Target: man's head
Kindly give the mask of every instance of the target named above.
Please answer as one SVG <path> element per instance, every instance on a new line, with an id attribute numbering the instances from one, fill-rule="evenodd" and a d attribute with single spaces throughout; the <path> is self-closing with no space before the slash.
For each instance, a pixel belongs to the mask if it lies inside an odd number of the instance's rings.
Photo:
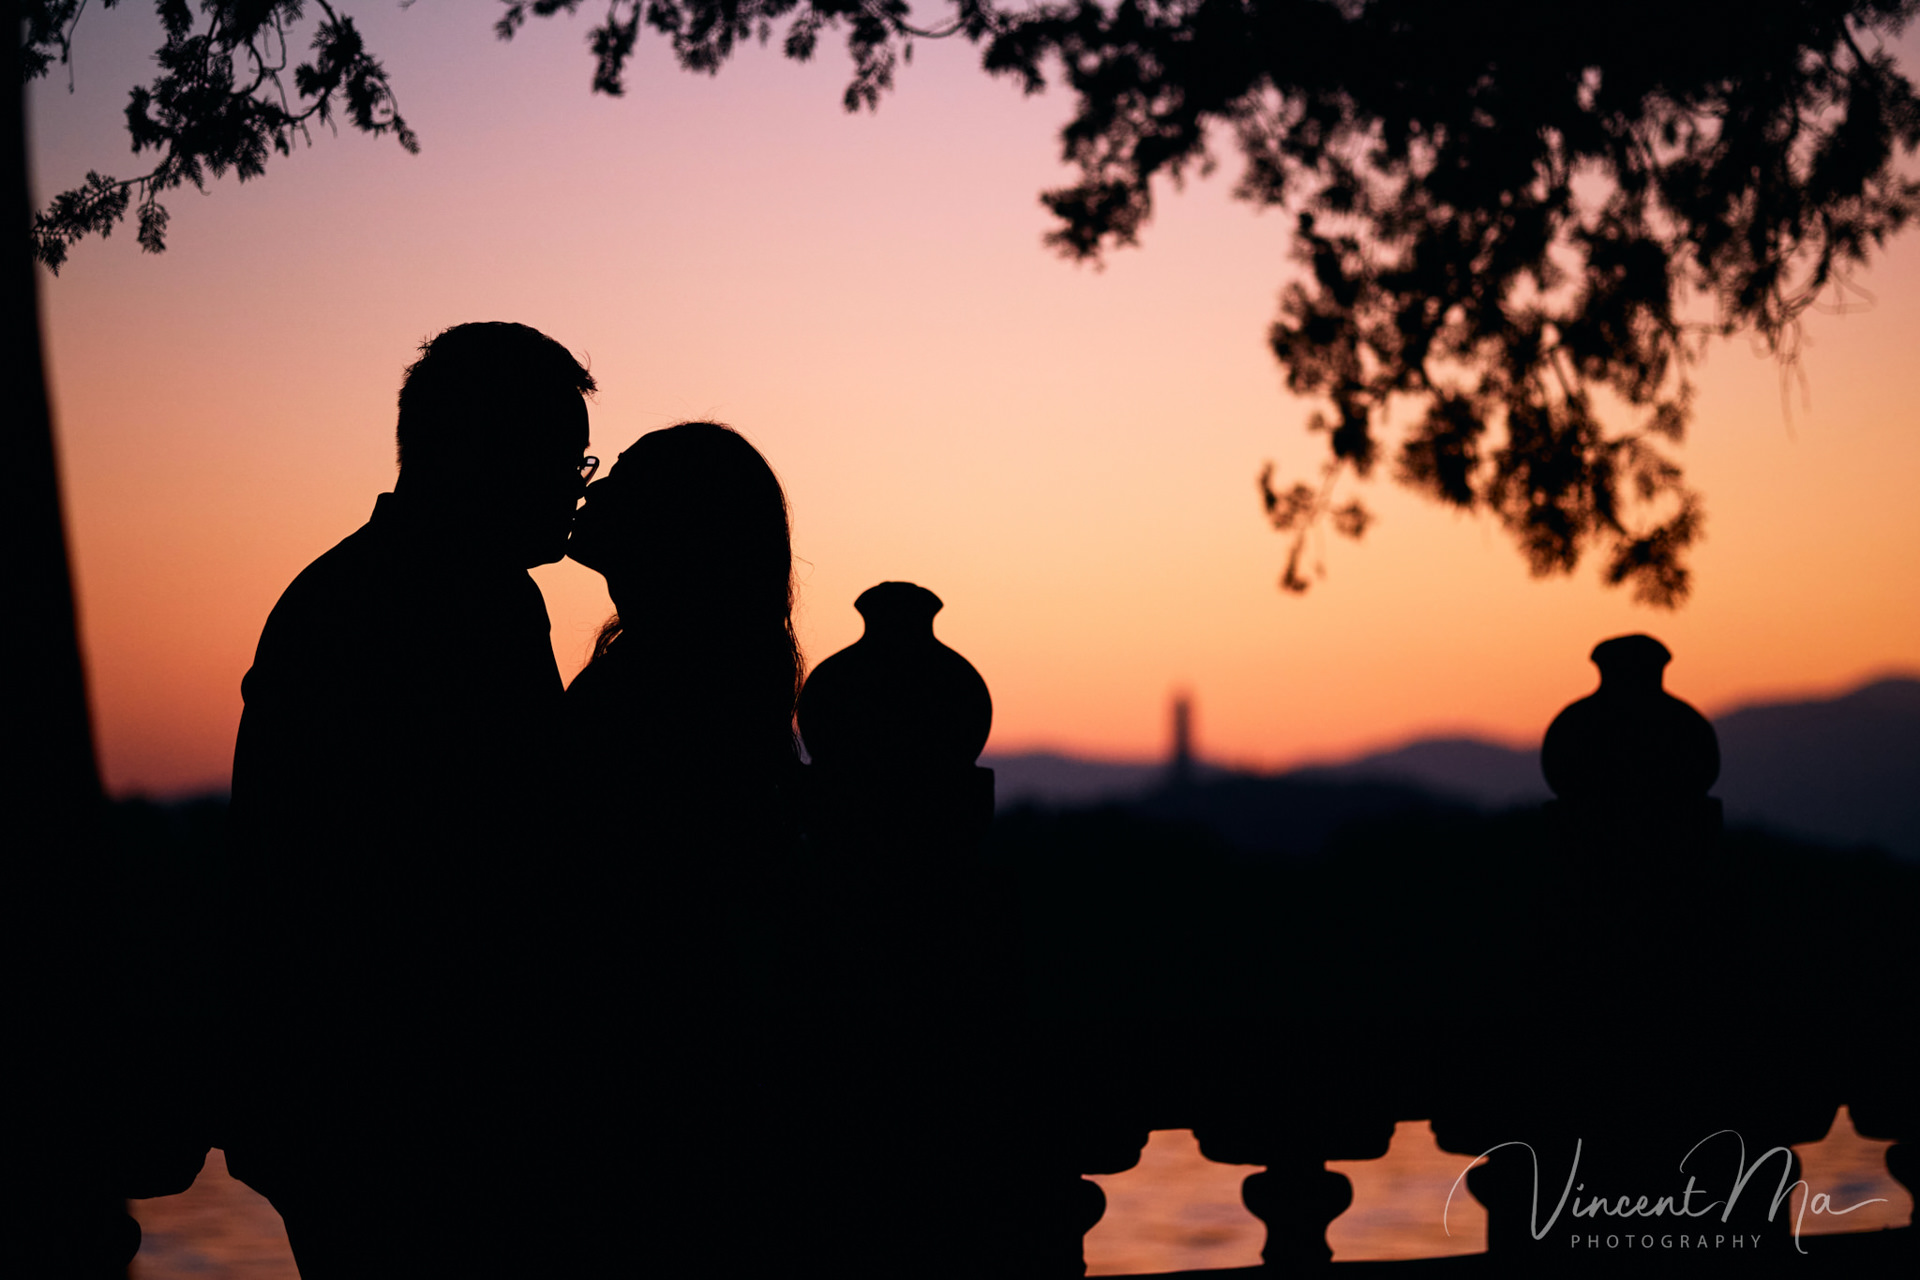
<path id="1" fill-rule="evenodd" d="M 526 566 L 557 561 L 564 553 L 572 514 L 582 491 L 579 466 L 589 440 L 584 396 L 596 389 L 592 376 L 562 345 L 528 326 L 500 321 L 453 326 L 422 344 L 420 358 L 406 370 L 399 396 L 398 441 L 401 492 L 457 525 L 489 554 L 498 553 Z"/>

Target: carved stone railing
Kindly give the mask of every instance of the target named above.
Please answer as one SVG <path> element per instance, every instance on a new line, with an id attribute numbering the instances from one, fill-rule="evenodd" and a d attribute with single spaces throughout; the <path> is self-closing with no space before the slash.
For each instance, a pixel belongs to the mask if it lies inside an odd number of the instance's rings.
<path id="1" fill-rule="evenodd" d="M 1402 982 L 1365 954 L 1386 945 L 1391 876 L 1297 885 L 1323 920 L 1294 941 L 1260 923 L 1259 898 L 1280 882 L 1221 886 L 1184 909 L 1221 912 L 1238 1007 L 1223 1015 L 1212 992 L 1191 991 L 1196 1017 L 1159 1001 L 1063 1001 L 1042 967 L 1063 962 L 1022 900 L 1018 870 L 974 853 L 991 804 L 991 776 L 974 766 L 990 716 L 983 682 L 930 634 L 938 599 L 908 584 L 884 584 L 861 597 L 869 637 L 821 665 L 802 700 L 801 728 L 814 760 L 812 841 L 843 909 L 834 927 L 866 940 L 862 963 L 839 980 L 872 989 L 849 1045 L 856 1056 L 901 1037 L 883 1102 L 896 1122 L 868 1154 L 898 1159 L 877 1181 L 912 1182 L 937 1169 L 920 1196 L 883 1197 L 890 1235 L 871 1274 L 1079 1276 L 1081 1236 L 1100 1218 L 1104 1195 L 1083 1177 L 1132 1168 L 1152 1129 L 1193 1129 L 1207 1159 L 1258 1168 L 1244 1182 L 1245 1205 L 1267 1225 L 1266 1268 L 1328 1264 L 1327 1226 L 1352 1202 L 1351 1184 L 1326 1163 L 1384 1156 L 1397 1121 L 1430 1120 L 1443 1148 L 1467 1158 L 1494 1151 L 1467 1183 L 1488 1210 L 1488 1254 L 1444 1263 L 1538 1275 L 1581 1263 L 1617 1271 L 1625 1254 L 1586 1246 L 1585 1236 L 1671 1234 L 1703 1218 L 1574 1216 L 1596 1196 L 1673 1197 L 1687 1211 L 1726 1197 L 1739 1169 L 1754 1170 L 1729 1215 L 1694 1234 L 1743 1234 L 1750 1252 L 1718 1256 L 1735 1269 L 1821 1257 L 1886 1266 L 1913 1254 L 1915 1229 L 1796 1239 L 1793 1205 L 1768 1213 L 1798 1144 L 1819 1140 L 1844 1102 L 1863 1136 L 1895 1140 L 1887 1165 L 1912 1190 L 1916 1128 L 1914 963 L 1900 924 L 1913 901 L 1837 901 L 1824 939 L 1757 902 L 1792 900 L 1726 850 L 1713 786 L 1719 761 L 1711 724 L 1660 686 L 1667 650 L 1644 635 L 1610 640 L 1594 650 L 1602 687 L 1563 712 L 1546 735 L 1542 765 L 1557 799 L 1489 830 L 1505 851 L 1462 887 L 1396 908 L 1432 941 L 1466 939 L 1466 953 L 1402 951 Z M 1410 976 L 1435 985 L 1443 972 L 1465 973 L 1471 1007 L 1439 1012 L 1405 989 Z M 1846 974 L 1810 976 L 1834 944 L 1855 951 Z M 1705 1139 L 1687 1167 L 1701 1193 L 1688 1201 L 1678 1162 Z M 861 1242 L 828 1238 L 813 1243 L 844 1257 Z M 1888 892 L 1911 895 L 1913 876 L 1901 876 Z M 922 1099 L 901 1111 L 894 1091 Z M 1306 919 L 1297 900 L 1279 915 Z"/>

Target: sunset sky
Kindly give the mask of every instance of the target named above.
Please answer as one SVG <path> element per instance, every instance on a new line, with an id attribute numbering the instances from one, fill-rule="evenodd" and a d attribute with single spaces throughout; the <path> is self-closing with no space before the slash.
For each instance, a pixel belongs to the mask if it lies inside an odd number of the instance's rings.
<path id="1" fill-rule="evenodd" d="M 1230 143 L 1218 174 L 1162 196 L 1142 245 L 1091 271 L 1049 253 L 1038 192 L 1066 181 L 1055 138 L 1071 102 L 986 78 L 970 46 L 923 42 L 876 115 L 841 110 L 846 61 L 833 40 L 811 66 L 749 48 L 715 79 L 683 73 L 648 32 L 619 101 L 590 95 L 585 21 L 535 21 L 510 45 L 492 37 L 490 5 L 380 2 L 350 5 L 424 149 L 326 129 L 256 181 L 174 193 L 169 251 L 142 255 L 129 229 L 79 245 L 58 278 L 42 274 L 42 308 L 101 761 L 112 791 L 172 794 L 225 785 L 245 672 L 266 613 L 294 573 L 360 524 L 393 477 L 393 395 L 419 341 L 458 321 L 507 318 L 538 326 L 588 361 L 602 389 L 591 409 L 594 451 L 609 461 L 642 432 L 694 416 L 730 422 L 756 442 L 785 481 L 794 511 L 806 654 L 814 663 L 859 636 L 853 597 L 881 579 L 913 580 L 946 600 L 936 631 L 980 668 L 995 697 L 993 751 L 1050 748 L 1117 758 L 1164 752 L 1169 695 L 1192 690 L 1203 756 L 1263 768 L 1337 757 L 1439 731 L 1533 742 L 1557 709 L 1595 683 L 1586 653 L 1607 635 L 1650 630 L 1676 653 L 1667 686 L 1711 714 L 1760 698 L 1833 693 L 1874 676 L 1920 669 L 1920 231 L 1858 279 L 1873 305 L 1807 323 L 1806 399 L 1742 339 L 1711 349 L 1684 461 L 1708 509 L 1693 601 L 1673 615 L 1638 607 L 1587 564 L 1570 580 L 1534 581 L 1502 531 L 1375 483 L 1364 495 L 1381 517 L 1362 543 L 1327 542 L 1328 577 L 1302 599 L 1275 588 L 1287 545 L 1265 525 L 1254 483 L 1264 460 L 1303 478 L 1324 452 L 1264 343 L 1288 262 L 1288 217 L 1233 203 Z M 83 17 L 69 94 L 63 68 L 34 87 L 29 106 L 39 199 L 98 171 L 133 174 L 121 110 L 160 40 L 150 5 Z M 540 570 L 563 674 L 576 670 L 610 604 L 597 576 L 566 562 Z M 1920 31 L 1901 47 L 1909 75 L 1920 74 Z"/>

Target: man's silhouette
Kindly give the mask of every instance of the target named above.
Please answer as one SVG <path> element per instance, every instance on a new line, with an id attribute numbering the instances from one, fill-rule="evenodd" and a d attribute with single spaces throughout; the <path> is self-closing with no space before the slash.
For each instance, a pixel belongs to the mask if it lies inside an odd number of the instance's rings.
<path id="1" fill-rule="evenodd" d="M 223 1138 L 234 1172 L 268 1196 L 283 1214 L 303 1277 L 519 1273 L 520 1224 L 537 1221 L 528 1176 L 547 1092 L 540 1081 L 544 879 L 556 841 L 567 839 L 553 785 L 562 696 L 542 595 L 525 570 L 561 558 L 586 472 L 588 374 L 561 345 L 525 325 L 457 325 L 424 344 L 399 393 L 399 480 L 362 527 L 302 571 L 272 610 L 246 680 L 233 783 L 234 904 L 232 1083 Z"/>

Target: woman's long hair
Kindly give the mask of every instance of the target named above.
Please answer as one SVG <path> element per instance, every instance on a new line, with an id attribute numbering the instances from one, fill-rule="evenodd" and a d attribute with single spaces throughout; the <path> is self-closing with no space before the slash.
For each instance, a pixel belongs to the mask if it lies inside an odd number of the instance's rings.
<path id="1" fill-rule="evenodd" d="M 734 666 L 735 688 L 764 701 L 755 710 L 755 723 L 770 723 L 775 716 L 791 738 L 794 711 L 803 677 L 803 659 L 792 621 L 794 598 L 789 510 L 783 488 L 762 455 L 735 430 L 712 422 L 687 422 L 647 434 L 621 456 L 619 528 L 633 558 L 625 568 L 642 591 L 648 617 L 630 620 L 615 614 L 601 628 L 592 661 L 602 661 L 622 637 L 648 651 L 705 652 Z"/>

